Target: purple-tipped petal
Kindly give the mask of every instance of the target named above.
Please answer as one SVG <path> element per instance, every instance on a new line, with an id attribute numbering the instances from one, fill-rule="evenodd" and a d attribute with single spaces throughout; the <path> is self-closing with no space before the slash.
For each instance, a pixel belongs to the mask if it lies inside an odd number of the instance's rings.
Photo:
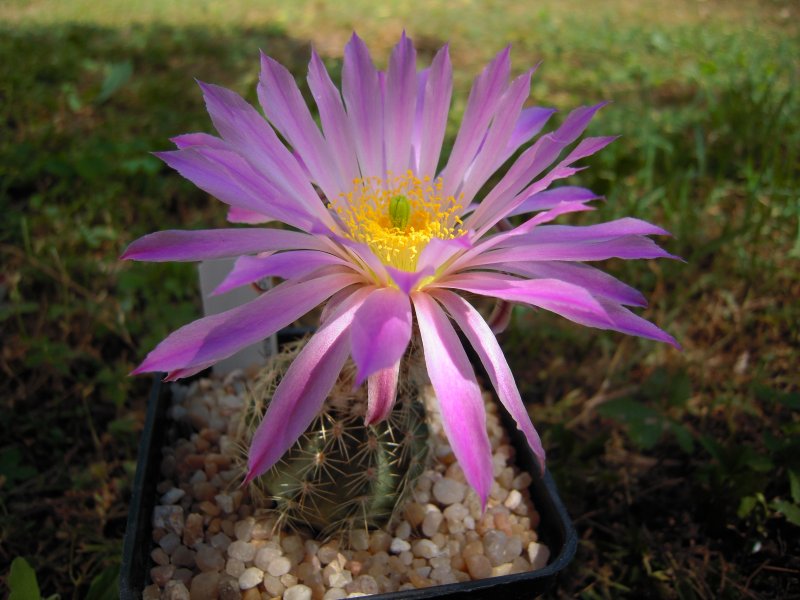
<path id="1" fill-rule="evenodd" d="M 434 275 L 434 268 L 430 266 L 419 268 L 414 272 L 410 272 L 397 269 L 387 265 L 385 268 L 392 280 L 403 293 L 408 294 L 425 278 Z"/>
<path id="2" fill-rule="evenodd" d="M 491 449 L 486 428 L 485 409 L 480 389 L 476 381 L 474 372 L 455 332 L 447 317 L 439 306 L 426 293 L 416 292 L 412 296 L 423 344 L 426 367 L 440 406 L 444 431 L 469 484 L 475 489 L 485 509 L 493 478 L 492 472 Z"/>
<path id="3" fill-rule="evenodd" d="M 380 177 L 384 176 L 384 151 L 382 94 L 378 73 L 373 64 L 364 42 L 354 33 L 345 50 L 342 77 L 342 90 L 355 143 L 359 164 L 363 176 Z"/>
<path id="4" fill-rule="evenodd" d="M 531 140 L 535 135 L 539 133 L 550 118 L 556 111 L 556 109 L 540 107 L 529 107 L 522 110 L 516 123 L 502 157 L 500 164 L 504 163 L 507 159 L 523 145 Z"/>
<path id="5" fill-rule="evenodd" d="M 328 198 L 334 198 L 350 183 L 339 176 L 338 172 L 330 169 L 333 157 L 328 146 L 314 121 L 291 73 L 273 59 L 262 53 L 261 58 L 262 69 L 257 90 L 259 100 L 266 116 L 294 149 L 313 179 L 320 187 Z"/>
<path id="6" fill-rule="evenodd" d="M 662 330 L 655 325 L 633 313 L 626 308 L 612 302 L 603 299 L 599 299 L 613 323 L 611 329 L 634 336 L 650 339 L 667 343 L 679 350 L 682 348 L 673 337 Z"/>
<path id="7" fill-rule="evenodd" d="M 550 190 L 547 190 L 531 195 L 507 216 L 514 216 L 527 213 L 550 209 L 563 202 L 587 202 L 603 198 L 588 189 L 574 186 L 564 186 Z"/>
<path id="8" fill-rule="evenodd" d="M 513 302 L 519 302 L 546 309 L 580 324 L 607 329 L 613 325 L 603 305 L 584 288 L 563 281 L 551 279 L 521 280 L 508 275 L 493 273 L 472 273 L 449 277 L 436 286 L 444 288 L 452 288 Z"/>
<path id="9" fill-rule="evenodd" d="M 400 361 L 397 361 L 394 365 L 381 370 L 375 373 L 368 378 L 368 405 L 365 417 L 365 425 L 372 425 L 380 422 L 387 418 L 395 404 L 400 365 Z"/>
<path id="10" fill-rule="evenodd" d="M 232 229 L 198 230 L 191 231 L 181 230 L 165 230 L 146 235 L 131 243 L 122 255 L 122 259 L 154 262 L 177 261 L 196 261 L 210 259 L 234 257 L 240 255 L 279 250 L 299 250 L 304 249 L 323 250 L 327 248 L 319 238 L 298 232 L 265 228 L 238 228 Z"/>
<path id="11" fill-rule="evenodd" d="M 461 126 L 446 166 L 442 172 L 444 183 L 443 196 L 454 195 L 460 184 L 465 173 L 483 140 L 492 118 L 496 112 L 498 104 L 507 87 L 510 68 L 510 46 L 499 53 L 475 80 L 470 93 Z"/>
<path id="12" fill-rule="evenodd" d="M 534 227 L 529 232 L 509 237 L 502 246 L 512 246 L 533 244 L 588 242 L 588 241 L 597 242 L 628 236 L 669 235 L 666 230 L 639 219 L 631 218 L 623 218 L 617 220 L 586 226 L 546 225 Z M 570 207 L 579 203 L 564 203 L 564 207 Z"/>
<path id="13" fill-rule="evenodd" d="M 324 252 L 309 250 L 300 250 L 277 253 L 266 256 L 242 256 L 237 259 L 232 270 L 212 293 L 216 295 L 224 293 L 241 286 L 256 282 L 266 277 L 279 277 L 285 279 L 299 279 L 323 268 L 337 265 L 348 266 L 347 262 L 337 256 Z"/>
<path id="14" fill-rule="evenodd" d="M 357 310 L 368 294 L 368 290 L 362 289 L 354 293 L 339 305 L 336 311 L 309 341 L 292 363 L 277 388 L 261 423 L 252 438 L 248 459 L 248 472 L 245 479 L 246 484 L 272 467 L 310 425 L 336 381 L 349 353 L 349 340 L 346 333 Z"/>
<path id="15" fill-rule="evenodd" d="M 274 220 L 268 215 L 258 212 L 242 208 L 232 206 L 228 208 L 227 218 L 228 222 L 233 223 L 256 225 L 263 224 Z"/>
<path id="16" fill-rule="evenodd" d="M 269 180 L 259 173 L 239 154 L 229 149 L 216 148 L 208 146 L 193 146 L 182 150 L 153 153 L 159 158 L 201 189 L 229 205 L 269 216 L 301 229 L 308 230 L 318 218 L 302 206 L 286 201 L 285 194 L 275 187 Z"/>
<path id="17" fill-rule="evenodd" d="M 438 290 L 432 295 L 440 301 L 470 342 L 481 360 L 501 402 L 525 436 L 531 449 L 538 460 L 541 471 L 545 470 L 545 452 L 539 436 L 534 427 L 523 403 L 511 371 L 500 347 L 491 329 L 474 307 L 458 295 L 446 290 Z"/>
<path id="18" fill-rule="evenodd" d="M 332 81 L 325 67 L 317 53 L 313 49 L 307 80 L 318 109 L 326 141 L 331 149 L 335 164 L 338 168 L 342 181 L 349 182 L 360 175 L 354 145 L 353 138 L 347 116 L 345 112 L 340 93 Z"/>
<path id="19" fill-rule="evenodd" d="M 445 263 L 459 253 L 467 250 L 473 246 L 469 235 L 463 235 L 452 239 L 445 240 L 438 238 L 432 238 L 421 252 L 417 264 L 418 271 L 425 270 L 429 271 L 442 268 Z"/>
<path id="20" fill-rule="evenodd" d="M 530 71 L 515 79 L 508 88 L 499 101 L 496 113 L 484 141 L 465 174 L 462 186 L 459 190 L 459 198 L 462 203 L 469 203 L 494 171 L 501 166 L 504 161 L 504 150 L 508 143 L 523 105 L 530 92 L 530 83 L 532 72 Z"/>
<path id="21" fill-rule="evenodd" d="M 218 86 L 200 83 L 208 111 L 216 128 L 225 141 L 244 155 L 253 166 L 269 179 L 271 183 L 288 197 L 294 199 L 303 205 L 305 209 L 328 226 L 333 226 L 333 221 L 299 164 L 290 151 L 282 144 L 273 130 L 264 118 L 238 94 Z"/>
<path id="22" fill-rule="evenodd" d="M 678 347 L 674 339 L 654 325 L 637 316 L 624 307 L 603 298 L 595 298 L 584 288 L 561 280 L 549 279 L 520 280 L 508 275 L 492 273 L 472 273 L 451 277 L 436 286 L 444 288 L 452 288 L 509 301 L 520 302 L 543 308 L 582 325 L 603 329 L 611 330 L 665 342 Z"/>
<path id="23" fill-rule="evenodd" d="M 452 69 L 449 53 L 449 49 L 446 45 L 437 52 L 432 63 L 424 85 L 424 97 L 421 118 L 421 137 L 419 147 L 419 161 L 417 175 L 434 177 L 439 160 L 446 127 L 452 92 Z"/>
<path id="24" fill-rule="evenodd" d="M 544 135 L 532 146 L 522 154 L 499 183 L 464 222 L 465 227 L 475 229 L 481 236 L 498 222 L 505 218 L 531 195 L 546 188 L 553 180 L 567 176 L 577 171 L 568 169 L 570 163 L 562 162 L 543 180 L 532 185 L 527 185 L 548 167 L 566 147 L 577 139 L 588 125 L 594 115 L 606 102 L 595 105 L 580 107 L 569 114 L 562 125 L 554 132 Z"/>
<path id="25" fill-rule="evenodd" d="M 383 369 L 390 367 L 400 360 L 408 345 L 411 334 L 412 315 L 408 295 L 394 288 L 381 288 L 372 292 L 363 303 L 356 314 L 351 330 L 351 348 L 352 356 L 357 368 L 356 385 L 360 385 L 369 376 Z"/>
<path id="26" fill-rule="evenodd" d="M 134 373 L 158 371 L 173 371 L 203 365 L 208 365 L 230 356 L 242 348 L 260 341 L 296 320 L 339 290 L 358 281 L 357 276 L 336 274 L 298 283 L 287 282 L 269 290 L 254 300 L 233 309 L 197 320 L 173 332 L 152 351 Z"/>
<path id="27" fill-rule="evenodd" d="M 403 176 L 410 167 L 411 141 L 416 103 L 416 53 L 411 41 L 404 33 L 390 56 L 386 84 L 386 100 L 384 110 L 384 140 L 387 171 L 396 176 Z"/>
<path id="28" fill-rule="evenodd" d="M 543 261 L 524 263 L 508 263 L 492 265 L 492 268 L 519 276 L 540 279 L 557 279 L 583 287 L 594 296 L 600 296 L 621 304 L 642 307 L 648 306 L 645 298 L 639 291 L 608 274 L 600 270 L 585 264 L 559 261 Z"/>
<path id="29" fill-rule="evenodd" d="M 533 242 L 516 245 L 486 252 L 472 259 L 469 264 L 471 268 L 492 264 L 511 262 L 544 261 L 562 260 L 567 261 L 596 261 L 617 258 L 628 260 L 633 259 L 677 258 L 664 250 L 651 240 L 640 236 L 623 236 L 621 237 L 597 241 L 593 240 L 572 242 L 561 242 L 543 243 Z"/>
<path id="30" fill-rule="evenodd" d="M 183 149 L 196 146 L 202 146 L 224 150 L 230 150 L 230 146 L 223 140 L 215 136 L 206 133 L 198 132 L 197 133 L 183 134 L 170 139 L 175 144 L 178 149 Z"/>

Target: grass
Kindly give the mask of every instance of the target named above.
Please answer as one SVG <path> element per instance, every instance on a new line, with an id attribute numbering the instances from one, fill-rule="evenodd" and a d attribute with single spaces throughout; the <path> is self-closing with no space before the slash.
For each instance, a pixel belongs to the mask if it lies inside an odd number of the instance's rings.
<path id="1" fill-rule="evenodd" d="M 0 225 L 0 357 L 2 406 L 0 464 L 0 577 L 16 556 L 25 556 L 37 573 L 42 595 L 82 598 L 107 591 L 118 561 L 148 382 L 125 375 L 161 337 L 199 312 L 194 272 L 188 265 L 128 265 L 116 260 L 124 245 L 141 234 L 161 228 L 215 226 L 224 222 L 219 205 L 162 166 L 147 152 L 167 148 L 170 135 L 211 128 L 192 77 L 226 85 L 254 99 L 258 48 L 262 48 L 303 78 L 311 41 L 337 73 L 343 44 L 354 27 L 366 38 L 380 63 L 404 26 L 426 60 L 447 40 L 458 68 L 451 140 L 473 75 L 503 45 L 512 42 L 515 71 L 544 60 L 534 79 L 533 101 L 561 109 L 602 99 L 614 100 L 591 127 L 592 134 L 623 134 L 574 180 L 608 196 L 591 220 L 639 215 L 674 232 L 666 247 L 687 261 L 609 265 L 609 269 L 644 291 L 652 303 L 644 314 L 673 333 L 685 347 L 681 354 L 651 343 L 580 329 L 550 315 L 519 311 L 502 340 L 550 453 L 550 464 L 581 536 L 580 552 L 554 594 L 565 597 L 756 598 L 799 596 L 800 428 L 798 392 L 800 209 L 797 6 L 790 2 L 674 1 L 667 12 L 660 3 L 614 0 L 587 12 L 576 2 L 539 2 L 535 9 L 498 2 L 433 2 L 422 12 L 403 2 L 287 3 L 117 1 L 102 3 L 12 0 L 0 6 L 0 204 L 4 217 Z"/>

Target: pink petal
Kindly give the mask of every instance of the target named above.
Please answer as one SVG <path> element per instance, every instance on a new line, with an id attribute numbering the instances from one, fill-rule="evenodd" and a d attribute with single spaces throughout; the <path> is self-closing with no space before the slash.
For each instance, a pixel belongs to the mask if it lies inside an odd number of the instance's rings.
<path id="1" fill-rule="evenodd" d="M 146 235 L 131 243 L 122 255 L 121 259 L 156 262 L 173 261 L 194 261 L 230 257 L 273 250 L 308 249 L 324 250 L 328 248 L 317 237 L 293 231 L 264 228 L 242 228 L 235 229 L 195 230 L 191 231 L 179 230 L 168 230 L 156 232 Z"/>
<path id="2" fill-rule="evenodd" d="M 530 82 L 532 70 L 514 80 L 499 101 L 496 114 L 493 119 L 484 142 L 465 174 L 462 186 L 459 190 L 459 197 L 461 201 L 467 203 L 471 201 L 492 173 L 504 163 L 503 152 L 508 143 L 523 105 L 530 92 Z"/>
<path id="3" fill-rule="evenodd" d="M 387 171 L 397 176 L 404 175 L 410 167 L 411 141 L 416 103 L 416 53 L 412 43 L 403 31 L 400 41 L 395 47 L 390 57 L 387 75 L 387 91 L 384 112 L 384 130 L 386 163 Z"/>
<path id="4" fill-rule="evenodd" d="M 368 377 L 368 405 L 367 412 L 365 416 L 365 425 L 372 425 L 380 422 L 387 418 L 395 404 L 400 364 L 399 359 L 394 365 L 380 370 Z"/>
<path id="5" fill-rule="evenodd" d="M 438 290 L 432 295 L 439 300 L 467 337 L 480 358 L 501 402 L 525 436 L 531 449 L 538 460 L 543 473 L 545 466 L 545 453 L 539 436 L 532 424 L 504 355 L 492 331 L 476 309 L 465 300 L 456 294 L 445 290 Z"/>
<path id="6" fill-rule="evenodd" d="M 560 261 L 542 261 L 525 263 L 502 263 L 491 267 L 501 271 L 505 271 L 515 275 L 531 278 L 557 279 L 580 286 L 586 289 L 594 296 L 601 296 L 617 303 L 643 307 L 647 305 L 647 301 L 639 291 L 629 286 L 610 275 L 586 264 Z"/>
<path id="7" fill-rule="evenodd" d="M 245 478 L 246 484 L 273 466 L 307 428 L 318 413 L 336 381 L 348 355 L 349 347 L 347 332 L 357 310 L 369 293 L 368 289 L 361 289 L 342 302 L 335 312 L 309 341 L 292 363 L 282 379 L 258 428 L 252 438 L 248 460 L 248 472 Z"/>
<path id="8" fill-rule="evenodd" d="M 430 266 L 420 267 L 414 272 L 410 272 L 397 269 L 387 265 L 385 268 L 391 278 L 393 283 L 405 294 L 410 294 L 413 289 L 426 277 L 432 276 L 435 272 L 434 268 Z"/>
<path id="9" fill-rule="evenodd" d="M 345 49 L 342 77 L 342 90 L 354 139 L 362 176 L 383 177 L 385 173 L 384 165 L 383 112 L 381 88 L 378 75 L 365 44 L 357 35 L 353 34 Z"/>
<path id="10" fill-rule="evenodd" d="M 520 302 L 549 310 L 579 324 L 606 329 L 613 328 L 613 324 L 606 312 L 605 307 L 584 288 L 560 280 L 550 279 L 521 280 L 511 276 L 494 273 L 469 273 L 446 278 L 435 286 L 445 288 L 452 288 L 514 302 Z"/>
<path id="11" fill-rule="evenodd" d="M 424 98 L 421 119 L 421 130 L 422 134 L 419 149 L 419 162 L 417 175 L 434 177 L 439 160 L 446 127 L 452 92 L 452 68 L 450 60 L 448 46 L 444 46 L 437 53 L 432 63 L 424 87 Z"/>
<path id="12" fill-rule="evenodd" d="M 410 340 L 412 319 L 411 308 L 408 295 L 394 288 L 381 288 L 372 292 L 359 309 L 351 329 L 351 343 L 353 359 L 357 367 L 356 385 L 360 385 L 367 377 L 383 369 L 393 366 L 403 356 Z"/>
<path id="13" fill-rule="evenodd" d="M 510 46 L 501 51 L 476 79 L 472 87 L 459 131 L 446 166 L 441 173 L 445 184 L 441 194 L 446 197 L 455 193 L 469 165 L 473 159 L 485 135 L 502 95 L 506 91 L 510 69 Z"/>
<path id="14" fill-rule="evenodd" d="M 336 274 L 298 283 L 286 282 L 271 289 L 254 300 L 233 309 L 197 320 L 173 332 L 153 350 L 133 373 L 156 371 L 173 371 L 203 365 L 208 365 L 230 356 L 242 348 L 260 341 L 293 322 L 339 290 L 358 281 L 358 276 Z"/>
<path id="15" fill-rule="evenodd" d="M 242 208 L 231 206 L 228 211 L 226 219 L 232 223 L 237 223 L 254 225 L 266 223 L 274 220 L 268 215 Z"/>
<path id="16" fill-rule="evenodd" d="M 508 215 L 511 216 L 549 209 L 563 202 L 585 202 L 603 198 L 588 189 L 574 186 L 563 186 L 550 190 L 550 189 L 531 195 Z"/>
<path id="17" fill-rule="evenodd" d="M 465 227 L 472 228 L 482 235 L 521 204 L 528 196 L 547 187 L 551 181 L 565 176 L 569 173 L 565 170 L 569 163 L 562 162 L 555 169 L 562 168 L 543 180 L 541 189 L 528 184 L 554 161 L 564 148 L 576 140 L 588 125 L 594 115 L 605 103 L 595 105 L 580 107 L 569 114 L 563 124 L 554 132 L 545 135 L 538 139 L 536 143 L 523 153 L 511 167 L 508 172 L 480 204 L 464 223 Z"/>
<path id="18" fill-rule="evenodd" d="M 236 93 L 218 86 L 200 83 L 209 113 L 216 128 L 226 142 L 247 157 L 252 166 L 259 170 L 277 188 L 288 198 L 296 200 L 311 214 L 330 227 L 334 225 L 333 220 L 295 158 L 289 150 L 283 145 L 267 122 L 258 112 Z"/>
<path id="19" fill-rule="evenodd" d="M 292 75 L 288 70 L 273 59 L 262 53 L 261 58 L 262 69 L 257 89 L 259 100 L 266 116 L 302 158 L 304 164 L 313 179 L 320 187 L 328 198 L 335 198 L 350 182 L 338 177 L 338 171 L 329 169 L 334 157 L 313 119 Z"/>
<path id="20" fill-rule="evenodd" d="M 596 298 L 581 286 L 555 279 L 520 280 L 508 275 L 493 273 L 468 273 L 447 278 L 434 286 L 443 288 L 448 287 L 510 301 L 520 302 L 543 308 L 583 325 L 596 328 L 613 330 L 628 334 L 666 342 L 678 347 L 674 339 L 660 329 L 621 306 L 604 298 Z"/>
<path id="21" fill-rule="evenodd" d="M 276 218 L 286 223 L 307 231 L 318 217 L 296 203 L 287 202 L 285 193 L 275 187 L 271 181 L 253 168 L 251 164 L 240 155 L 232 150 L 206 146 L 193 146 L 182 150 L 153 153 L 160 159 L 203 190 L 227 204 Z"/>
<path id="22" fill-rule="evenodd" d="M 485 252 L 470 261 L 469 268 L 503 262 L 522 262 L 548 260 L 583 261 L 598 261 L 612 258 L 631 259 L 677 258 L 661 248 L 650 239 L 639 236 L 624 236 L 616 238 L 596 241 L 592 240 L 575 242 L 552 243 L 522 242 L 518 245 Z"/>
<path id="23" fill-rule="evenodd" d="M 465 251 L 472 247 L 469 235 L 463 235 L 452 239 L 445 240 L 438 238 L 432 238 L 421 252 L 417 264 L 417 270 L 431 269 L 437 270 L 443 267 L 444 264 L 458 253 Z"/>
<path id="24" fill-rule="evenodd" d="M 201 132 L 195 133 L 183 134 L 170 139 L 179 149 L 183 149 L 196 146 L 203 146 L 225 150 L 230 150 L 230 146 L 223 140 L 215 136 Z"/>
<path id="25" fill-rule="evenodd" d="M 515 245 L 534 243 L 555 243 L 578 242 L 607 240 L 632 235 L 638 236 L 657 235 L 670 235 L 666 230 L 641 220 L 633 218 L 623 218 L 612 221 L 585 226 L 549 225 L 536 227 L 527 233 L 509 238 L 506 244 Z M 564 203 L 567 207 L 577 203 Z"/>
<path id="26" fill-rule="evenodd" d="M 334 160 L 334 164 L 338 166 L 341 181 L 348 182 L 360 176 L 352 134 L 339 91 L 333 83 L 324 65 L 316 52 L 312 50 L 312 54 L 307 79 L 309 86 L 318 108 L 325 138 L 330 147 Z"/>
<path id="27" fill-rule="evenodd" d="M 539 107 L 529 107 L 522 110 L 500 161 L 500 164 L 504 163 L 507 159 L 523 145 L 532 139 L 544 126 L 549 119 L 556 111 L 555 109 Z"/>
<path id="28" fill-rule="evenodd" d="M 440 406 L 444 430 L 469 484 L 475 489 L 485 510 L 488 495 L 493 481 L 490 443 L 487 434 L 485 409 L 481 392 L 466 354 L 452 326 L 441 308 L 426 293 L 414 292 L 412 296 L 423 344 L 426 367 Z"/>
<path id="29" fill-rule="evenodd" d="M 215 295 L 222 294 L 238 287 L 256 282 L 266 277 L 279 277 L 285 279 L 298 279 L 306 276 L 322 268 L 337 265 L 348 266 L 347 262 L 336 256 L 325 252 L 309 250 L 301 250 L 277 253 L 266 256 L 242 256 L 237 259 L 232 270 L 212 293 Z"/>

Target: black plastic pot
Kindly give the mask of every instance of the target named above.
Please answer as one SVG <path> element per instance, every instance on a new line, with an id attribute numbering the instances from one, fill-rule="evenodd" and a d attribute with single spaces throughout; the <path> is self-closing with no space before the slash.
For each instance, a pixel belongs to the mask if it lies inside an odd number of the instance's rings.
<path id="1" fill-rule="evenodd" d="M 539 475 L 535 459 L 522 435 L 505 412 L 501 411 L 504 425 L 517 452 L 516 463 L 520 469 L 528 471 L 534 478 L 529 490 L 533 502 L 541 517 L 537 532 L 540 540 L 548 546 L 551 552 L 549 565 L 539 570 L 467 582 L 372 596 L 376 600 L 418 600 L 434 598 L 455 600 L 465 598 L 473 600 L 528 600 L 542 594 L 552 586 L 558 573 L 565 568 L 574 556 L 577 545 L 577 536 L 571 521 L 562 503 L 550 474 Z M 170 388 L 156 379 L 150 397 L 144 431 L 140 442 L 138 462 L 123 549 L 123 562 L 120 575 L 120 596 L 122 600 L 139 600 L 149 580 L 153 507 L 157 498 L 156 487 L 160 477 L 161 448 L 165 439 Z"/>

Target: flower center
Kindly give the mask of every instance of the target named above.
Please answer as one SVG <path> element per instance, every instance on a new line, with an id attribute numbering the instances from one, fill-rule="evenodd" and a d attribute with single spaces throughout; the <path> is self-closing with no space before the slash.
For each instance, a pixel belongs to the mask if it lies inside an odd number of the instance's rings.
<path id="1" fill-rule="evenodd" d="M 459 229 L 461 222 L 456 213 L 461 208 L 453 196 L 441 197 L 442 186 L 441 177 L 433 182 L 430 177 L 418 178 L 409 170 L 404 176 L 383 178 L 375 177 L 354 179 L 352 191 L 341 194 L 330 204 L 347 229 L 347 236 L 355 241 L 367 244 L 379 259 L 385 264 L 401 270 L 413 272 L 420 253 L 432 238 L 452 239 L 464 233 Z"/>

